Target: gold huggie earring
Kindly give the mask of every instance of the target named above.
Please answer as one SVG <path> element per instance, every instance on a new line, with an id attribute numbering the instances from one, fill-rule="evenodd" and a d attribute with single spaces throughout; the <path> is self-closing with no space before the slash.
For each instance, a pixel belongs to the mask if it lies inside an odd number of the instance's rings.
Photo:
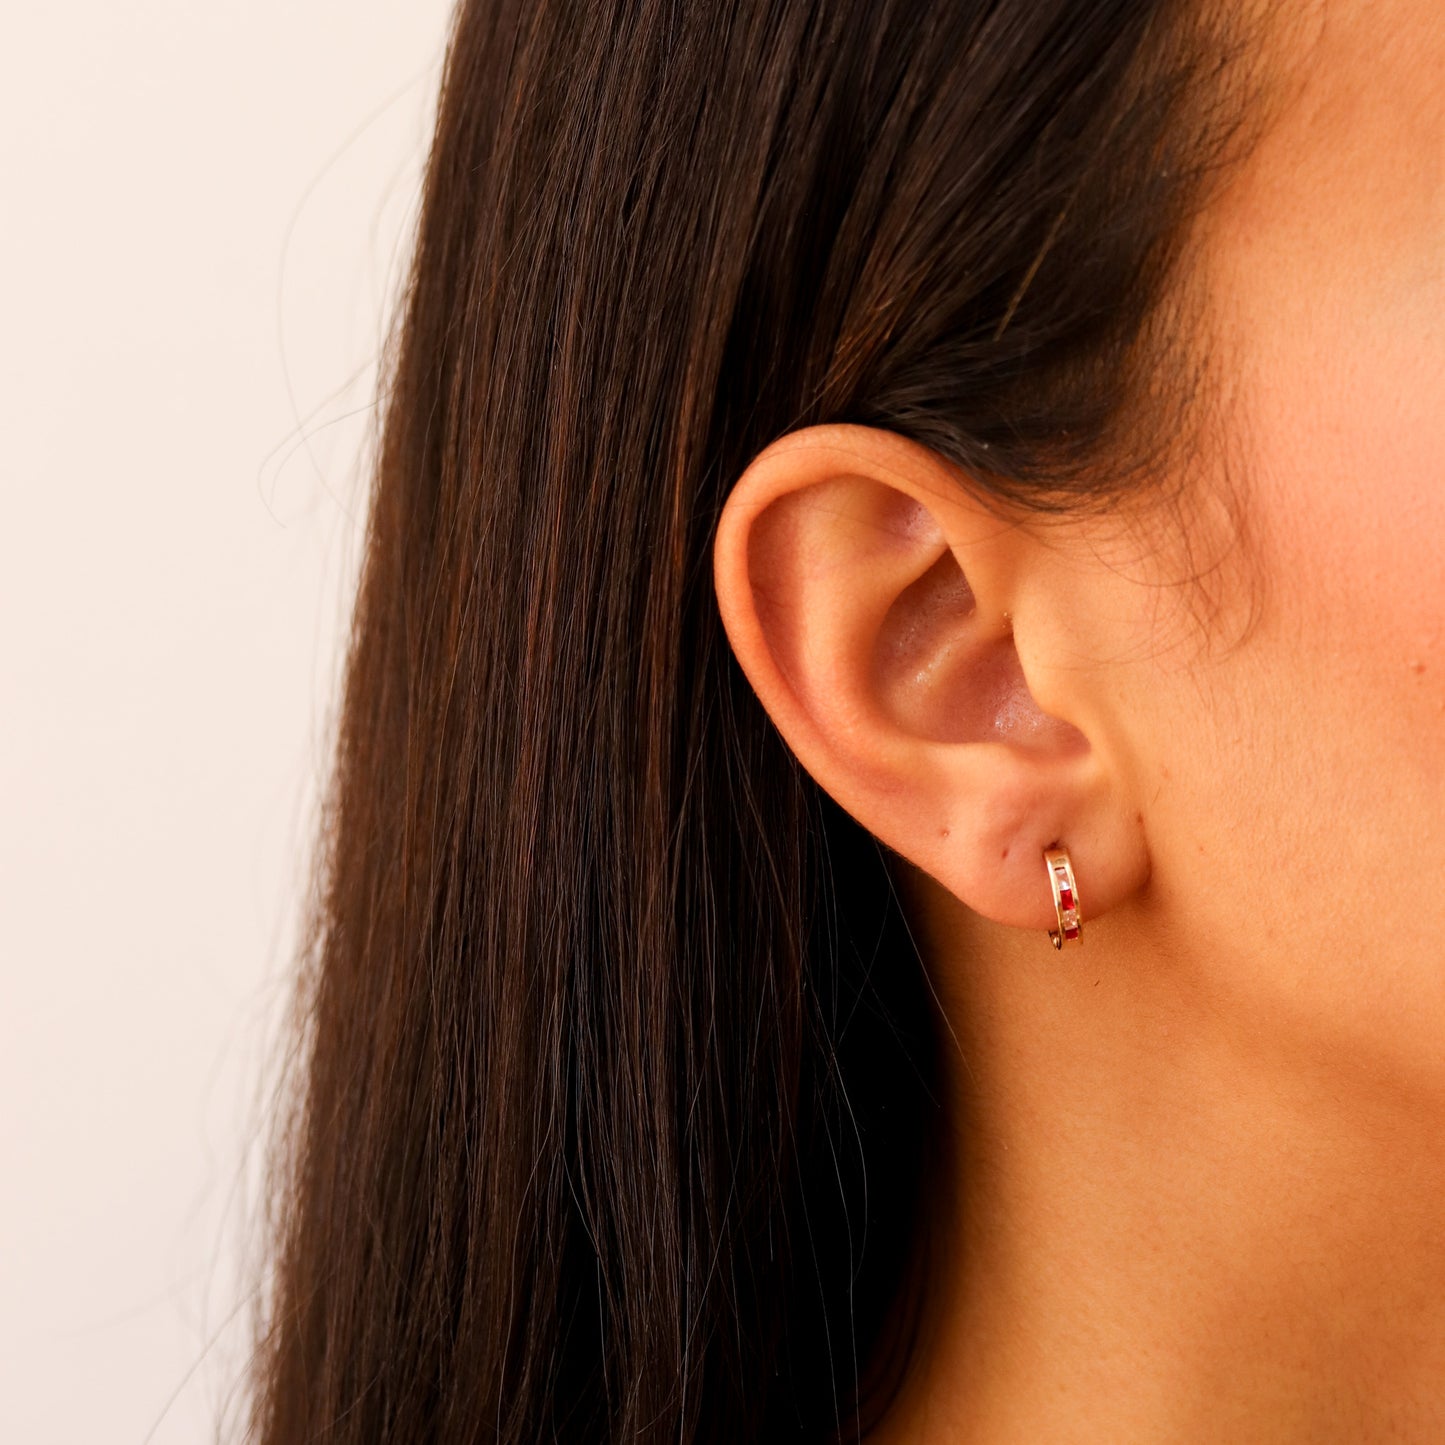
<path id="1" fill-rule="evenodd" d="M 1055 949 L 1061 949 L 1065 940 L 1075 940 L 1082 944 L 1082 925 L 1078 895 L 1071 863 L 1067 850 L 1060 846 L 1044 850 L 1043 856 L 1046 863 L 1058 921 L 1058 931 L 1049 930 L 1049 937 Z"/>

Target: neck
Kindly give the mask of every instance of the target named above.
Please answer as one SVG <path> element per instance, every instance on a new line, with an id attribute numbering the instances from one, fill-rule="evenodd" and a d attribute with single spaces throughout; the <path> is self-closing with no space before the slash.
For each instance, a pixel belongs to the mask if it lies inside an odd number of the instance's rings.
<path id="1" fill-rule="evenodd" d="M 919 1342 L 899 1396 L 872 1441 L 949 1442 L 1177 1440 L 1407 1442 L 1445 1439 L 1445 1105 L 1210 999 L 1196 971 L 1096 928 L 1084 948 L 1059 953 L 967 914 L 934 894 L 915 910 L 953 1039 L 945 1045 L 952 1127 L 937 1162 L 934 1245 Z"/>

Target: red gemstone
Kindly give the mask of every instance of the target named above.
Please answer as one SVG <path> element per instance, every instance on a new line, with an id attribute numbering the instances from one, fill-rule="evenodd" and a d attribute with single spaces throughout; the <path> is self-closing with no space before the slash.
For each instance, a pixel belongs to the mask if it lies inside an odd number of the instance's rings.
<path id="1" fill-rule="evenodd" d="M 1071 889 L 1063 886 L 1060 890 L 1060 906 L 1065 909 L 1073 907 L 1073 899 Z"/>
<path id="2" fill-rule="evenodd" d="M 1071 928 L 1065 928 L 1063 936 L 1067 939 L 1073 939 L 1078 938 L 1080 930 L 1077 925 Z"/>

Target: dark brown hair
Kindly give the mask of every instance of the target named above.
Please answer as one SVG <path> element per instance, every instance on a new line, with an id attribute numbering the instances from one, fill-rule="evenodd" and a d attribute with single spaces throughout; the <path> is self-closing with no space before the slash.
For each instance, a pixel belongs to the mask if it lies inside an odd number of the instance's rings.
<path id="1" fill-rule="evenodd" d="M 251 1437 L 262 1444 L 855 1439 L 886 1398 L 908 1345 L 907 1287 L 936 1107 L 929 996 L 882 851 L 796 766 L 731 659 L 711 591 L 710 541 L 730 483 L 771 439 L 809 422 L 850 421 L 898 430 L 966 469 L 989 494 L 1029 508 L 1095 504 L 1143 481 L 1196 399 L 1197 356 L 1177 342 L 1179 247 L 1223 132 L 1223 48 L 1214 23 L 1170 0 L 467 0 L 455 19 L 409 286 L 392 344 L 368 535 L 299 1000 L 297 1085 L 275 1158 L 274 1266 L 265 1288 Z"/>

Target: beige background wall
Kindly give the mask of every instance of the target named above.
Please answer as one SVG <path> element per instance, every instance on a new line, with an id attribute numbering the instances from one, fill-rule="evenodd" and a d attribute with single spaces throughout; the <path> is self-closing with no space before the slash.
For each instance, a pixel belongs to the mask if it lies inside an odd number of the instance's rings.
<path id="1" fill-rule="evenodd" d="M 16 9 L 0 51 L 0 1441 L 188 1445 L 210 1439 L 247 1341 L 238 1248 L 253 1180 L 256 1089 L 284 991 L 361 509 L 357 467 L 381 322 L 410 220 L 449 8 L 442 0 L 77 1 Z"/>

